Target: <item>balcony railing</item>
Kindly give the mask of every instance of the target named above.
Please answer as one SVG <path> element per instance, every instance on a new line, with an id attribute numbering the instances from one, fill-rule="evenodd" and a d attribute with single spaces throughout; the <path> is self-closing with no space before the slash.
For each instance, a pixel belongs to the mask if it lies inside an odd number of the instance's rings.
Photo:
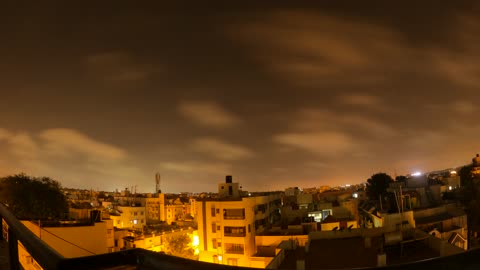
<path id="1" fill-rule="evenodd" d="M 225 253 L 230 254 L 244 254 L 244 250 L 242 249 L 227 249 L 226 248 Z"/>
<path id="2" fill-rule="evenodd" d="M 245 237 L 246 235 L 246 233 L 245 232 L 241 233 L 240 233 L 224 232 L 224 236 L 227 237 Z"/>
<path id="3" fill-rule="evenodd" d="M 224 219 L 229 220 L 244 220 L 245 218 L 245 216 L 238 216 L 224 215 Z"/>

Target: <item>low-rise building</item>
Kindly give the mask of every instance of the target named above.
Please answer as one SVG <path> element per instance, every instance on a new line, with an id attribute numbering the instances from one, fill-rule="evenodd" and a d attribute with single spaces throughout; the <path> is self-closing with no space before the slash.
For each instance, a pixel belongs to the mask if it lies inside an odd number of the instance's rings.
<path id="1" fill-rule="evenodd" d="M 113 226 L 117 228 L 143 229 L 146 224 L 146 218 L 145 211 L 146 211 L 144 206 L 117 206 L 115 211 L 110 214 L 110 218 L 113 222 Z"/>
<path id="2" fill-rule="evenodd" d="M 59 222 L 40 222 L 40 227 L 38 223 L 30 221 L 22 221 L 23 224 L 38 237 L 63 256 L 67 258 L 71 258 L 102 254 L 114 251 L 114 230 L 112 220 L 100 220 L 96 222 L 57 221 Z"/>

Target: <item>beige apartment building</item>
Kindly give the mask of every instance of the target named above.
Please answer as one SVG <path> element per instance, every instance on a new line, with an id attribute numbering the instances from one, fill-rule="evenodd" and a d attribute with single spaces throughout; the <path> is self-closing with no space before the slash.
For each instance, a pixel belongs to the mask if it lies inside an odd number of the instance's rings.
<path id="1" fill-rule="evenodd" d="M 159 222 L 164 221 L 166 220 L 165 215 L 165 194 L 161 193 L 157 193 L 150 197 L 146 198 L 145 206 L 146 208 L 146 218 L 148 223 L 155 223 Z"/>
<path id="2" fill-rule="evenodd" d="M 145 207 L 141 206 L 117 206 L 118 214 L 110 214 L 110 219 L 113 220 L 113 225 L 117 228 L 143 229 L 146 224 Z"/>
<path id="3" fill-rule="evenodd" d="M 226 183 L 219 184 L 219 194 L 217 198 L 204 199 L 196 202 L 199 242 L 199 261 L 223 264 L 250 267 L 254 267 L 249 260 L 257 253 L 255 238 L 256 233 L 264 230 L 270 227 L 274 221 L 274 212 L 280 205 L 280 196 L 278 193 L 252 194 L 249 196 L 241 196 L 238 183 L 232 183 L 232 176 L 227 176 Z"/>

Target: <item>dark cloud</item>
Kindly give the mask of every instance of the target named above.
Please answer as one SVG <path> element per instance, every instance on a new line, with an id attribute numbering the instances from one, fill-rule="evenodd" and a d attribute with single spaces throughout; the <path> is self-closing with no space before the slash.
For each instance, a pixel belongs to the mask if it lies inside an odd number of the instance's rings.
<path id="1" fill-rule="evenodd" d="M 248 190 L 272 190 L 292 185 L 307 186 L 330 185 L 361 182 L 377 171 L 405 173 L 415 170 L 430 170 L 460 165 L 468 161 L 480 146 L 472 138 L 479 132 L 474 115 L 479 114 L 475 104 L 480 75 L 478 46 L 480 23 L 476 15 L 478 4 L 474 1 L 436 2 L 339 1 L 276 3 L 274 8 L 265 2 L 247 4 L 241 7 L 219 2 L 215 9 L 199 5 L 154 5 L 146 7 L 103 1 L 95 5 L 10 5 L 1 10 L 2 42 L 0 46 L 1 97 L 0 102 L 0 145 L 6 149 L 4 157 L 0 158 L 0 175 L 22 171 L 59 178 L 65 185 L 90 188 L 100 182 L 106 190 L 138 184 L 141 191 L 153 191 L 154 172 L 161 171 L 163 189 L 167 192 L 214 190 L 225 174 L 232 174 Z"/>

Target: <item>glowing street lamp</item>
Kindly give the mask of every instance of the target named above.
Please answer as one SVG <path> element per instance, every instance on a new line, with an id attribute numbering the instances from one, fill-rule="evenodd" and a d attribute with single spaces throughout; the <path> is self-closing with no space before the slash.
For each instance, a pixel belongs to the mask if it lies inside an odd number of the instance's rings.
<path id="1" fill-rule="evenodd" d="M 420 172 L 415 172 L 410 175 L 414 176 L 420 176 L 423 174 Z"/>

